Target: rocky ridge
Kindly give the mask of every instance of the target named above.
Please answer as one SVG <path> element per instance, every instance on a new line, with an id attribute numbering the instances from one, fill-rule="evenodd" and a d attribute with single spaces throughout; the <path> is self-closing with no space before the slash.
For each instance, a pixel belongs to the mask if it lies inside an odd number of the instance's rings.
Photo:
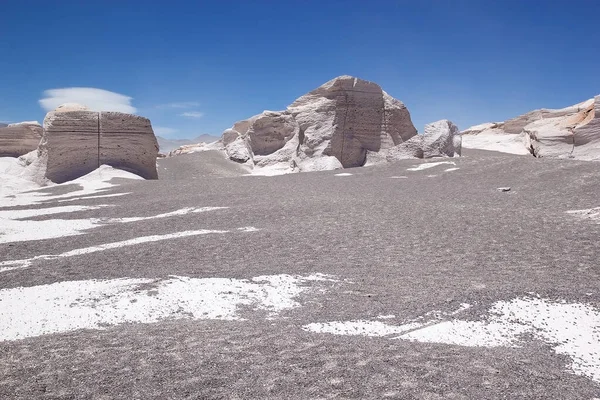
<path id="1" fill-rule="evenodd" d="M 576 158 L 584 160 L 600 160 L 600 95 L 596 97 L 575 105 L 560 109 L 545 109 L 535 110 L 509 120 L 502 122 L 483 124 L 471 127 L 462 132 L 465 147 L 500 151 L 521 154 L 531 154 L 537 157 L 547 157 Z"/>

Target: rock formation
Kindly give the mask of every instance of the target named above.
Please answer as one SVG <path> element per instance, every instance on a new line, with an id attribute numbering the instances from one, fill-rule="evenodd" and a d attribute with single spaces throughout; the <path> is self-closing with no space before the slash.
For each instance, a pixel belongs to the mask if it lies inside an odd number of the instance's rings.
<path id="1" fill-rule="evenodd" d="M 462 133 L 465 147 L 502 151 L 513 153 L 529 153 L 537 157 L 570 157 L 588 160 L 600 159 L 600 95 L 595 98 L 572 106 L 557 110 L 549 109 L 536 110 L 504 122 L 484 124 L 469 128 Z"/>
<path id="2" fill-rule="evenodd" d="M 457 126 L 448 120 L 442 120 L 425 125 L 424 135 L 414 136 L 405 142 L 391 148 L 387 152 L 386 157 L 388 161 L 394 161 L 399 159 L 416 158 L 452 157 L 461 155 L 461 136 Z"/>
<path id="3" fill-rule="evenodd" d="M 56 183 L 62 183 L 84 175 L 104 164 L 133 172 L 147 179 L 157 179 L 156 162 L 158 147 L 149 119 L 125 113 L 88 111 L 83 106 L 68 104 L 48 113 L 44 120 L 44 134 L 37 151 L 37 160 L 32 163 L 30 168 L 35 168 L 42 176 L 38 177 L 38 181 L 46 179 Z"/>
<path id="4" fill-rule="evenodd" d="M 341 76 L 330 81 L 293 102 L 287 110 L 278 112 L 266 111 L 247 120 L 240 121 L 224 132 L 221 141 L 231 159 L 241 162 L 249 162 L 259 167 L 278 166 L 302 171 L 363 166 L 367 161 L 368 152 L 378 152 L 395 146 L 415 136 L 417 132 L 411 121 L 409 112 L 403 103 L 391 97 L 376 84 L 349 76 Z"/>
<path id="5" fill-rule="evenodd" d="M 42 137 L 43 130 L 39 123 L 32 121 L 13 124 L 9 124 L 5 127 L 0 127 L 0 157 L 18 157 L 36 149 Z"/>

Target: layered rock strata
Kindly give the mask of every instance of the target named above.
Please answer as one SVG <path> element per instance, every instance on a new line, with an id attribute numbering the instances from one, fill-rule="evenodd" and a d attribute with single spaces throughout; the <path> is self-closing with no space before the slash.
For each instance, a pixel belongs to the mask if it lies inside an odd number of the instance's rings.
<path id="1" fill-rule="evenodd" d="M 528 153 L 538 157 L 561 157 L 576 158 L 586 160 L 600 160 L 600 95 L 592 99 L 563 109 L 543 109 L 532 111 L 504 122 L 483 124 L 469 128 L 462 133 L 465 147 L 478 148 L 516 153 Z"/>
<path id="2" fill-rule="evenodd" d="M 36 149 L 43 135 L 43 128 L 36 122 L 22 122 L 24 123 L 9 124 L 4 127 L 0 127 L 0 157 L 18 157 Z"/>
<path id="3" fill-rule="evenodd" d="M 378 152 L 395 146 L 415 136 L 417 132 L 411 121 L 409 112 L 402 102 L 390 96 L 374 83 L 348 76 L 341 76 L 330 81 L 296 100 L 283 112 L 266 111 L 247 120 L 240 121 L 224 132 L 221 141 L 231 159 L 240 162 L 249 162 L 260 167 L 288 164 L 290 168 L 305 171 L 324 169 L 354 167 L 365 165 L 368 152 Z"/>
<path id="4" fill-rule="evenodd" d="M 156 161 L 158 146 L 149 119 L 125 113 L 87 111 L 71 105 L 48 113 L 44 121 L 44 133 L 38 149 L 38 159 L 34 162 L 35 168 L 43 174 L 43 178 L 56 183 L 60 183 L 75 179 L 92 171 L 104 164 L 135 173 L 147 179 L 157 179 Z M 79 111 L 69 111 L 75 108 Z"/>

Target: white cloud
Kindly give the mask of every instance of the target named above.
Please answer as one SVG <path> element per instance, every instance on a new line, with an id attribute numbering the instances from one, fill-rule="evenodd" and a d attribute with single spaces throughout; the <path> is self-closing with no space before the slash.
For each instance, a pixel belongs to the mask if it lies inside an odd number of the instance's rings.
<path id="1" fill-rule="evenodd" d="M 200 104 L 197 102 L 189 101 L 191 102 L 177 102 L 159 105 L 155 107 L 159 108 L 170 108 L 185 109 L 189 108 L 198 107 Z"/>
<path id="2" fill-rule="evenodd" d="M 171 135 L 178 132 L 178 130 L 173 128 L 166 127 L 160 126 L 153 126 L 153 130 L 155 134 L 165 136 Z"/>
<path id="3" fill-rule="evenodd" d="M 40 106 L 47 111 L 51 111 L 55 109 L 60 105 L 66 103 L 78 103 L 87 106 L 90 110 L 97 111 L 115 111 L 127 113 L 134 113 L 138 110 L 131 105 L 131 97 L 117 93 L 97 88 L 71 87 L 73 88 L 68 88 L 52 89 L 44 91 L 44 98 L 39 100 Z"/>
<path id="4" fill-rule="evenodd" d="M 203 117 L 204 115 L 204 113 L 197 111 L 187 111 L 189 112 L 184 112 L 178 115 L 180 116 L 189 118 L 193 118 L 198 119 Z"/>

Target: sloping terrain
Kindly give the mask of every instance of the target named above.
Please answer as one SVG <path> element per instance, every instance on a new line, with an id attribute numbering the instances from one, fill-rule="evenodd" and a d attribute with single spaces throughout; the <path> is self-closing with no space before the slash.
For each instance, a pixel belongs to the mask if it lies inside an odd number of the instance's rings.
<path id="1" fill-rule="evenodd" d="M 154 399 L 228 398 L 585 399 L 600 398 L 599 325 L 594 325 L 600 308 L 599 225 L 593 210 L 600 205 L 600 171 L 596 163 L 517 156 L 466 150 L 461 158 L 428 161 L 408 160 L 370 167 L 277 176 L 244 176 L 243 171 L 221 171 L 226 162 L 220 154 L 206 152 L 159 160 L 159 181 L 114 179 L 95 186 L 62 185 L 1 200 L 0 217 L 10 222 L 11 230 L 0 235 L 0 398 L 29 399 L 59 398 Z M 515 304 L 531 304 L 528 315 L 505 321 L 497 312 Z M 577 321 L 551 314 L 569 305 Z M 471 326 L 470 341 L 462 340 L 460 326 Z M 568 347 L 565 342 L 590 341 L 591 347 Z M 38 240 L 19 240 L 28 230 L 37 232 Z M 540 326 L 533 317 L 552 315 Z M 566 338 L 556 322 L 567 325 Z"/>

